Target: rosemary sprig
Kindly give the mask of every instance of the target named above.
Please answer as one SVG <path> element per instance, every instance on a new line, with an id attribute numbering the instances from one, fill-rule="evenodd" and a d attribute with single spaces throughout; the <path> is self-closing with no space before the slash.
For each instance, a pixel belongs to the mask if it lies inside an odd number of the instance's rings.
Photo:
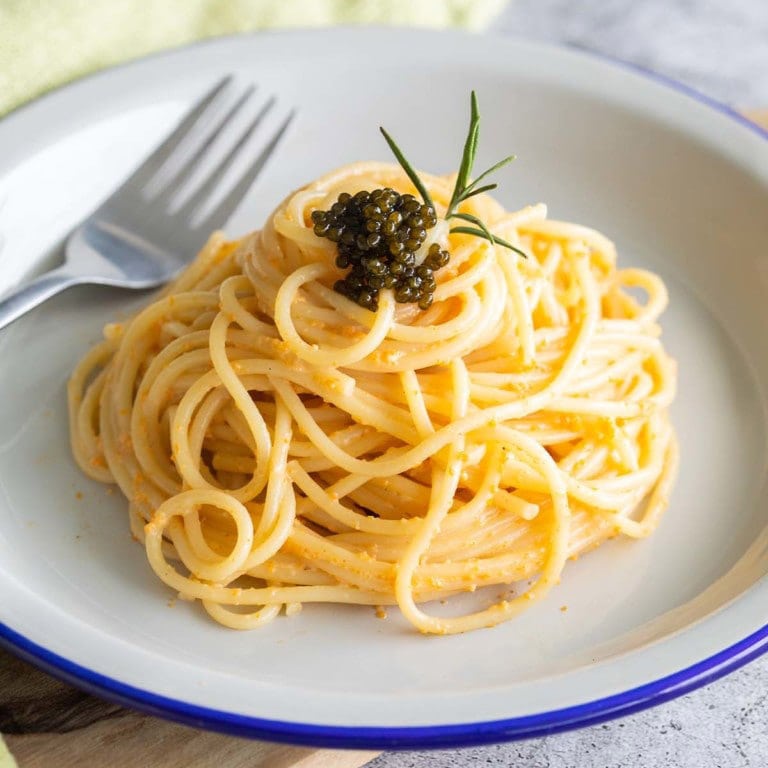
<path id="1" fill-rule="evenodd" d="M 472 90 L 471 99 L 470 124 L 456 181 L 446 216 L 446 219 L 459 202 L 461 191 L 465 189 L 469 181 L 469 177 L 474 163 L 479 135 L 479 124 L 480 120 L 476 94 Z"/>
<path id="2" fill-rule="evenodd" d="M 465 213 L 453 213 L 451 218 L 461 219 L 473 224 L 483 232 L 485 238 L 492 242 L 496 241 L 493 235 L 488 229 L 484 223 L 477 217 L 473 215 Z"/>
<path id="3" fill-rule="evenodd" d="M 382 126 L 380 130 L 399 163 L 420 194 L 425 203 L 434 209 L 434 204 L 425 186 L 415 171 L 392 138 Z"/>
<path id="4" fill-rule="evenodd" d="M 480 237 L 484 239 L 490 239 L 490 242 L 497 244 L 514 251 L 523 257 L 527 259 L 527 254 L 507 241 L 495 235 L 490 238 L 487 237 L 487 230 L 484 231 L 476 228 L 460 226 L 459 227 L 455 227 L 450 230 L 451 233 L 459 233 L 472 235 Z"/>
<path id="5" fill-rule="evenodd" d="M 492 234 L 486 225 L 478 217 L 457 211 L 460 204 L 471 197 L 496 189 L 498 185 L 494 183 L 479 185 L 483 180 L 515 159 L 514 154 L 506 157 L 478 175 L 474 180 L 470 182 L 471 174 L 474 164 L 479 136 L 480 118 L 476 94 L 472 90 L 470 108 L 470 123 L 455 184 L 445 215 L 445 220 L 456 219 L 467 221 L 475 226 L 459 226 L 452 228 L 449 232 L 473 235 L 509 249 L 527 259 L 527 254 L 512 244 Z M 414 169 L 404 156 L 400 149 L 384 128 L 379 128 L 399 163 L 420 194 L 425 203 L 434 209 L 434 205 L 425 186 Z"/>

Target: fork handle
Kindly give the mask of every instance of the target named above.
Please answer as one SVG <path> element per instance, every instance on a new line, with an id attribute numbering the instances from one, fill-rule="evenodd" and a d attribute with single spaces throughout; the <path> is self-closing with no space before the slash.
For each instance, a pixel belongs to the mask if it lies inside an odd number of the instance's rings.
<path id="1" fill-rule="evenodd" d="M 63 266 L 45 273 L 4 298 L 0 302 L 0 329 L 5 327 L 32 309 L 63 290 L 82 281 L 77 277 L 66 271 Z"/>

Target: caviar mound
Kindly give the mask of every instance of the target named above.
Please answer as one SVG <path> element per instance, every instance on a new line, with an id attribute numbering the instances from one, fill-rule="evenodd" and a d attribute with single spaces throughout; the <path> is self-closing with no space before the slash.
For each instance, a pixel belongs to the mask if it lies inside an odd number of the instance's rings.
<path id="1" fill-rule="evenodd" d="M 334 289 L 367 310 L 376 311 L 381 289 L 392 289 L 396 301 L 402 303 L 416 302 L 421 309 L 427 309 L 432 303 L 436 284 L 433 272 L 448 263 L 449 254 L 433 242 L 421 264 L 417 264 L 417 254 L 427 239 L 427 232 L 437 224 L 437 216 L 433 207 L 408 194 L 400 194 L 390 188 L 356 192 L 355 196 L 343 192 L 329 210 L 312 211 L 313 232 L 319 237 L 326 238 L 337 245 L 336 267 L 350 270 L 345 277 L 335 282 Z"/>

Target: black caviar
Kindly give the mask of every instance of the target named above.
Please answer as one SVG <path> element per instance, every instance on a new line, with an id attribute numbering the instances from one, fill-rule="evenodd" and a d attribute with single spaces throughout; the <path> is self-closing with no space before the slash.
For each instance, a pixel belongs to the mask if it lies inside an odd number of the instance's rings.
<path id="1" fill-rule="evenodd" d="M 389 188 L 361 191 L 353 195 L 342 193 L 328 211 L 314 211 L 311 215 L 314 233 L 337 244 L 336 266 L 351 271 L 334 284 L 334 289 L 372 312 L 377 309 L 380 289 L 392 289 L 396 301 L 402 303 L 416 302 L 422 310 L 432 305 L 436 285 L 433 272 L 446 264 L 451 256 L 437 244 L 431 245 L 422 264 L 416 266 L 416 253 L 427 238 L 427 231 L 435 226 L 437 218 L 434 208 L 409 194 L 402 195 Z"/>

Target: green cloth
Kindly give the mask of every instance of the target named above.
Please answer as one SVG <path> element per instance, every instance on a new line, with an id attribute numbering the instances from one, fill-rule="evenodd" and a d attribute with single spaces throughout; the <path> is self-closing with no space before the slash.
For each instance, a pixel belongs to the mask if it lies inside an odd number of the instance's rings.
<path id="1" fill-rule="evenodd" d="M 98 69 L 159 50 L 214 36 L 275 27 L 310 27 L 335 24 L 385 24 L 443 28 L 450 27 L 483 28 L 503 7 L 505 0 L 0 0 L 0 115 L 51 88 Z"/>
<path id="2" fill-rule="evenodd" d="M 13 757 L 8 750 L 1 736 L 0 737 L 0 768 L 17 768 L 17 765 Z"/>

